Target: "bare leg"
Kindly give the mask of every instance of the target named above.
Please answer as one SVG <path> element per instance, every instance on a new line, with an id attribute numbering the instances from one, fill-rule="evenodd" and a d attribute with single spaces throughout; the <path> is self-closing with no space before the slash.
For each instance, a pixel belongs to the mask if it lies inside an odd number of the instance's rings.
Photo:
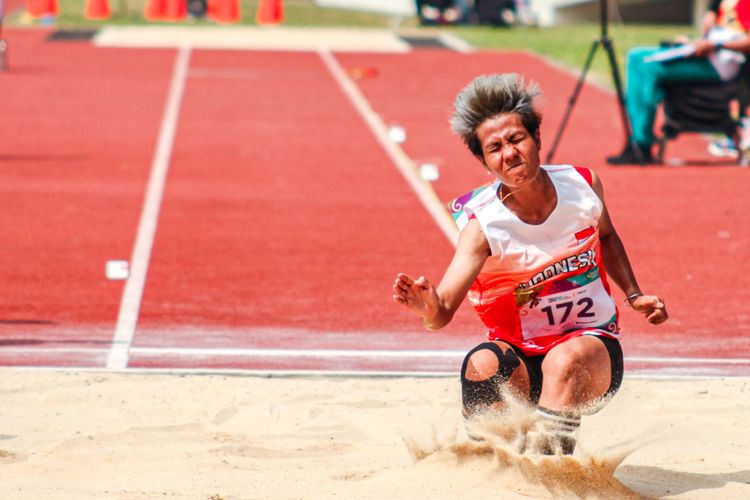
<path id="1" fill-rule="evenodd" d="M 605 395 L 611 384 L 611 364 L 609 354 L 602 341 L 592 336 L 581 336 L 569 340 L 551 349 L 542 363 L 543 383 L 539 406 L 558 411 L 580 411 L 589 405 L 594 403 Z"/>

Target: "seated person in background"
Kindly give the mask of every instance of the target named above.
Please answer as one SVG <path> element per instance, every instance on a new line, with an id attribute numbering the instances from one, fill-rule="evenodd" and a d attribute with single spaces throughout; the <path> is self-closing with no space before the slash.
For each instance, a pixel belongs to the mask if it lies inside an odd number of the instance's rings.
<path id="1" fill-rule="evenodd" d="M 750 150 L 750 64 L 744 64 L 741 72 L 740 79 L 741 85 L 739 89 L 736 101 L 733 100 L 732 115 L 738 117 L 740 121 L 741 132 L 739 145 L 738 146 L 732 138 L 727 137 L 711 142 L 708 146 L 709 153 L 714 156 L 721 157 L 736 158 L 741 148 L 744 152 Z M 704 37 L 716 24 L 721 0 L 712 0 L 710 5 L 703 19 L 701 27 L 701 32 Z"/>
<path id="2" fill-rule="evenodd" d="M 701 37 L 706 39 L 707 33 L 717 25 L 717 21 L 721 0 L 711 0 L 710 4 L 707 11 L 704 16 L 701 25 Z"/>
<path id="3" fill-rule="evenodd" d="M 708 27 L 704 37 L 689 44 L 693 51 L 690 57 L 661 61 L 651 59 L 665 48 L 634 48 L 628 54 L 626 68 L 626 107 L 633 131 L 633 144 L 627 144 L 619 155 L 608 157 L 607 162 L 613 165 L 644 163 L 656 163 L 651 151 L 654 140 L 653 127 L 657 108 L 664 98 L 664 86 L 672 83 L 683 82 L 710 82 L 731 81 L 737 77 L 745 59 L 743 53 L 750 53 L 750 0 L 720 0 L 714 26 Z"/>
<path id="4" fill-rule="evenodd" d="M 461 7 L 455 0 L 416 0 L 416 9 L 421 25 L 450 24 L 454 24 L 460 22 L 464 15 Z"/>
<path id="5" fill-rule="evenodd" d="M 739 120 L 740 129 L 739 146 L 733 138 L 725 136 L 708 144 L 708 152 L 712 155 L 717 157 L 736 158 L 741 150 L 747 154 L 750 150 L 750 64 L 744 63 L 740 77 L 740 85 L 737 92 L 737 98 L 730 103 L 730 111 L 731 115 Z"/>

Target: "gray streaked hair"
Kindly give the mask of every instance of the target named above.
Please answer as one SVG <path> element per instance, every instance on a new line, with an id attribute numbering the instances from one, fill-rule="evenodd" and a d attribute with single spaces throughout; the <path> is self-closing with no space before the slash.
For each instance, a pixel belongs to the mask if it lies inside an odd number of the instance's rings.
<path id="1" fill-rule="evenodd" d="M 474 156 L 483 161 L 482 148 L 476 133 L 477 128 L 487 120 L 506 113 L 514 113 L 518 114 L 524 126 L 530 134 L 535 135 L 540 127 L 542 116 L 534 107 L 534 99 L 540 95 L 539 87 L 533 83 L 527 87 L 522 76 L 515 73 L 482 75 L 476 78 L 457 95 L 454 105 L 454 112 L 450 121 L 452 131 L 461 137 Z"/>

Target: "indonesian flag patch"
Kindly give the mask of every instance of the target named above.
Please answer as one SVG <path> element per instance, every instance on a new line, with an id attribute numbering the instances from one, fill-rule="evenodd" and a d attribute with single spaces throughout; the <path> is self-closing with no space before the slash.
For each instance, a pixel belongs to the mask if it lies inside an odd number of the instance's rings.
<path id="1" fill-rule="evenodd" d="M 593 226 L 591 226 L 587 228 L 576 233 L 575 232 L 575 237 L 577 240 L 579 245 L 583 243 L 596 232 Z"/>

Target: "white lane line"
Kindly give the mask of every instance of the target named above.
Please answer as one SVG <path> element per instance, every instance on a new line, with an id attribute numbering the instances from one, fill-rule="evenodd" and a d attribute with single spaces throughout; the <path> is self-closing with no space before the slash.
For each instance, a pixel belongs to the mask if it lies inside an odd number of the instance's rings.
<path id="1" fill-rule="evenodd" d="M 342 349 L 315 349 L 311 350 L 299 349 L 284 349 L 228 348 L 164 348 L 132 347 L 132 353 L 142 355 L 162 356 L 166 355 L 203 356 L 233 356 L 256 357 L 279 357 L 283 358 L 292 357 L 350 358 L 354 357 L 373 358 L 406 358 L 410 357 L 427 358 L 452 358 L 465 356 L 465 351 L 413 350 L 364 350 Z"/>
<path id="2" fill-rule="evenodd" d="M 306 349 L 242 348 L 194 348 L 172 347 L 136 347 L 131 346 L 129 352 L 136 355 L 149 356 L 221 357 L 274 357 L 279 358 L 302 357 L 331 358 L 463 358 L 467 351 L 461 350 L 402 350 Z M 624 356 L 625 362 L 652 364 L 677 365 L 750 365 L 750 358 L 701 358 Z M 18 355 L 82 353 L 97 354 L 107 352 L 107 348 L 59 347 L 0 347 L 0 356 L 7 354 Z"/>
<path id="3" fill-rule="evenodd" d="M 455 51 L 462 53 L 470 53 L 474 52 L 474 47 L 467 42 L 461 38 L 457 36 L 446 32 L 442 32 L 439 36 L 440 41 L 445 45 Z"/>
<path id="4" fill-rule="evenodd" d="M 188 69 L 191 51 L 190 47 L 185 46 L 178 49 L 166 104 L 162 120 L 157 144 L 130 263 L 130 275 L 125 285 L 121 302 L 112 346 L 108 354 L 106 368 L 111 369 L 123 369 L 127 367 L 130 347 L 135 333 L 154 239 L 177 125 L 179 112 Z"/>
<path id="5" fill-rule="evenodd" d="M 693 364 L 750 364 L 750 359 L 744 358 L 697 358 L 675 357 L 640 357 L 636 356 L 630 357 L 624 357 L 625 361 L 634 362 L 650 363 Z"/>
<path id="6" fill-rule="evenodd" d="M 366 123 L 378 141 L 439 227 L 455 247 L 458 239 L 458 230 L 451 216 L 444 205 L 437 196 L 429 182 L 421 178 L 414 163 L 398 145 L 389 139 L 386 125 L 372 109 L 363 95 L 349 77 L 330 51 L 320 49 L 318 53 L 325 65 L 340 87 Z"/>
<path id="7" fill-rule="evenodd" d="M 235 356 L 240 357 L 292 357 L 347 358 L 358 357 L 379 358 L 462 358 L 468 351 L 460 350 L 410 350 L 358 349 L 285 349 L 263 348 L 196 348 L 174 347 L 145 347 L 131 346 L 129 353 L 147 356 L 163 356 L 167 355 L 217 357 Z M 750 365 L 750 358 L 704 358 L 624 356 L 626 362 L 655 364 L 722 365 Z M 0 347 L 0 357 L 4 354 L 30 354 L 83 353 L 98 353 L 107 352 L 107 348 L 87 347 Z"/>
<path id="8" fill-rule="evenodd" d="M 8 354 L 17 355 L 51 354 L 97 354 L 108 353 L 110 349 L 102 347 L 93 347 L 89 348 L 81 347 L 4 347 L 0 349 L 0 356 Z"/>
<path id="9" fill-rule="evenodd" d="M 327 377 L 360 378 L 448 378 L 454 379 L 458 376 L 455 371 L 363 371 L 341 370 L 286 370 L 219 368 L 144 368 L 136 367 L 120 370 L 109 370 L 105 372 L 102 368 L 92 367 L 38 366 L 1 366 L 0 373 L 24 371 L 38 372 L 73 373 L 92 373 L 124 374 L 130 376 L 144 375 L 153 376 L 209 376 L 242 377 L 283 378 L 323 378 Z M 659 381 L 666 380 L 722 380 L 726 379 L 743 380 L 750 380 L 750 376 L 743 374 L 680 374 L 624 373 L 625 379 L 631 379 Z"/>
<path id="10" fill-rule="evenodd" d="M 136 347 L 132 347 L 132 353 L 147 356 L 179 355 L 190 356 L 219 356 L 272 357 L 355 357 L 380 358 L 463 358 L 467 351 L 459 350 L 385 350 L 321 349 L 223 348 Z M 634 362 L 658 364 L 685 364 L 698 365 L 703 364 L 736 365 L 750 364 L 750 358 L 696 358 L 674 357 L 651 357 L 625 356 L 625 362 Z"/>

